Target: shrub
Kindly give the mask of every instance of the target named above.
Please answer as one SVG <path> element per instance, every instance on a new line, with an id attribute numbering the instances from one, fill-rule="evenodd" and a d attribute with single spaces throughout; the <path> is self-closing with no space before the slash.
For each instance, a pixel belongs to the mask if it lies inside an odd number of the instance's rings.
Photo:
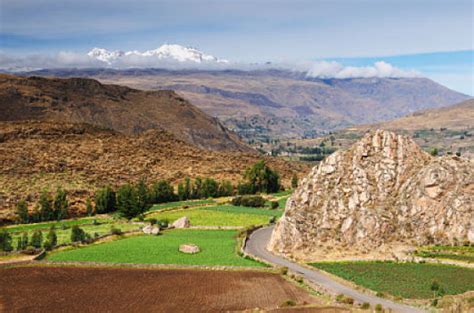
<path id="1" fill-rule="evenodd" d="M 353 305 L 354 303 L 354 299 L 350 297 L 344 297 L 343 301 L 342 302 L 346 304 Z"/>
<path id="2" fill-rule="evenodd" d="M 42 247 L 43 237 L 42 232 L 38 230 L 34 232 L 31 238 L 31 246 L 32 246 L 37 249 Z"/>
<path id="3" fill-rule="evenodd" d="M 434 156 L 438 156 L 439 153 L 437 148 L 433 148 L 430 152 L 431 155 Z"/>
<path id="4" fill-rule="evenodd" d="M 291 300 L 287 300 L 283 302 L 280 306 L 281 307 L 288 307 L 295 306 L 296 304 L 296 302 L 295 301 L 290 299 Z"/>
<path id="5" fill-rule="evenodd" d="M 260 196 L 237 196 L 232 199 L 232 204 L 237 206 L 256 207 L 264 207 L 265 203 L 265 199 Z"/>
<path id="6" fill-rule="evenodd" d="M 274 224 L 276 221 L 276 217 L 275 216 L 271 216 L 269 219 L 269 224 Z"/>
<path id="7" fill-rule="evenodd" d="M 71 242 L 84 242 L 86 238 L 86 235 L 83 229 L 81 229 L 78 225 L 74 225 L 72 228 L 71 233 Z"/>
<path id="8" fill-rule="evenodd" d="M 277 209 L 279 207 L 279 203 L 276 201 L 272 201 L 271 204 L 271 209 Z"/>
<path id="9" fill-rule="evenodd" d="M 159 224 L 161 228 L 167 228 L 169 224 L 169 221 L 167 220 L 162 220 Z"/>
<path id="10" fill-rule="evenodd" d="M 43 248 L 48 251 L 51 251 L 53 247 L 53 245 L 47 240 L 46 240 L 43 245 Z"/>
<path id="11" fill-rule="evenodd" d="M 111 228 L 111 234 L 116 235 L 121 235 L 124 233 L 121 231 L 122 230 L 113 226 Z"/>
<path id="12" fill-rule="evenodd" d="M 383 308 L 381 304 L 376 304 L 375 307 L 375 311 L 378 312 L 382 312 Z"/>
<path id="13" fill-rule="evenodd" d="M 288 271 L 288 267 L 281 267 L 279 272 L 280 272 L 281 275 L 287 275 Z"/>
<path id="14" fill-rule="evenodd" d="M 5 230 L 4 230 L 0 232 L 0 248 L 3 252 L 4 251 L 8 252 L 13 250 L 12 241 L 11 235 Z"/>
<path id="15" fill-rule="evenodd" d="M 156 218 L 152 218 L 147 221 L 152 225 L 158 224 L 156 223 L 158 222 Z"/>
<path id="16" fill-rule="evenodd" d="M 125 184 L 118 189 L 117 194 L 117 208 L 121 216 L 126 218 L 131 219 L 141 213 L 142 213 L 141 209 L 138 204 L 136 192 L 134 188 L 129 184 Z"/>
<path id="17" fill-rule="evenodd" d="M 46 239 L 47 237 L 47 242 L 53 247 L 57 245 L 57 234 L 56 234 L 54 225 L 52 225 L 48 233 Z"/>
<path id="18" fill-rule="evenodd" d="M 338 302 L 342 302 L 343 301 L 345 296 L 342 294 L 338 294 L 336 297 L 336 301 Z"/>
<path id="19" fill-rule="evenodd" d="M 54 218 L 54 215 L 52 205 L 52 201 L 48 195 L 45 191 L 43 191 L 40 196 L 39 203 L 40 208 L 39 211 L 39 221 L 46 221 L 50 220 Z"/>
<path id="20" fill-rule="evenodd" d="M 25 250 L 27 248 L 28 244 L 28 233 L 26 232 L 24 232 L 21 237 L 18 237 L 17 245 L 17 249 L 18 251 Z"/>
<path id="21" fill-rule="evenodd" d="M 58 187 L 53 203 L 53 218 L 59 220 L 66 218 L 67 218 L 68 214 L 69 205 L 66 192 L 62 189 Z"/>
<path id="22" fill-rule="evenodd" d="M 361 306 L 361 309 L 368 310 L 366 309 L 370 309 L 370 304 L 368 302 L 364 302 Z"/>
<path id="23" fill-rule="evenodd" d="M 296 174 L 294 174 L 291 181 L 291 185 L 293 189 L 297 188 L 298 186 L 298 178 Z"/>

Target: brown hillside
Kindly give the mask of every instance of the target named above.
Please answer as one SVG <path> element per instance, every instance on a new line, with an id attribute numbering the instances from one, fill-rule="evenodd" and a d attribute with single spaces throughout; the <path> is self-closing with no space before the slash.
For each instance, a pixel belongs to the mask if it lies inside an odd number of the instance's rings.
<path id="1" fill-rule="evenodd" d="M 129 134 L 138 134 L 150 129 L 160 129 L 168 131 L 180 139 L 201 148 L 216 150 L 231 150 L 250 151 L 248 147 L 240 141 L 239 137 L 224 128 L 217 119 L 209 116 L 172 91 L 141 91 L 125 87 L 113 85 L 104 85 L 92 79 L 78 78 L 63 79 L 34 77 L 22 77 L 0 74 L 0 121 L 35 120 L 44 120 L 77 123 L 87 123 Z"/>
<path id="2" fill-rule="evenodd" d="M 82 208 L 86 197 L 99 187 L 109 183 L 115 186 L 128 182 L 134 182 L 144 177 L 149 181 L 168 179 L 175 183 L 182 180 L 187 176 L 192 178 L 198 176 L 230 180 L 235 184 L 239 181 L 244 170 L 259 159 L 259 155 L 251 153 L 208 151 L 191 146 L 161 130 L 149 130 L 139 134 L 127 135 L 110 130 L 106 130 L 85 124 L 78 124 L 32 121 L 0 122 L 0 215 L 0 219 L 12 216 L 12 211 L 18 200 L 25 197 L 32 203 L 37 199 L 39 192 L 45 188 L 53 192 L 59 186 L 65 188 L 69 193 L 73 208 Z M 293 173 L 303 174 L 309 170 L 308 166 L 297 163 L 289 163 L 280 159 L 265 157 L 268 163 L 280 172 L 284 184 L 288 185 Z"/>

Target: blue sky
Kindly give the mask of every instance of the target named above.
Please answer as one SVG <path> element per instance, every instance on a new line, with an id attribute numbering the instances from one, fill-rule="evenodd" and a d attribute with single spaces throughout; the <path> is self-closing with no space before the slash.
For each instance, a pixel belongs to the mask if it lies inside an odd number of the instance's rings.
<path id="1" fill-rule="evenodd" d="M 401 68 L 414 69 L 454 89 L 473 95 L 473 0 L 296 0 L 290 1 L 272 0 L 193 0 L 73 0 L 1 0 L 0 5 L 0 51 L 10 55 L 23 55 L 32 53 L 53 54 L 62 51 L 86 52 L 93 47 L 126 50 L 142 50 L 153 49 L 164 43 L 174 43 L 195 47 L 207 53 L 237 62 L 302 62 L 326 59 L 335 59 L 347 65 L 363 65 L 383 60 Z"/>

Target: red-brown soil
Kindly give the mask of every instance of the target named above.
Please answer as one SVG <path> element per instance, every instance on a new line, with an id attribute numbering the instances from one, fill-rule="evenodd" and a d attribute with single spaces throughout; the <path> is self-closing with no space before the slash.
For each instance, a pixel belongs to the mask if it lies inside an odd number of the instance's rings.
<path id="1" fill-rule="evenodd" d="M 41 267 L 0 268 L 0 311 L 11 312 L 197 312 L 202 311 L 213 312 L 232 311 L 258 308 L 271 309 L 276 308 L 287 300 L 293 300 L 298 304 L 313 303 L 317 300 L 302 289 L 291 284 L 278 275 L 270 273 L 245 271 L 169 270 L 95 268 Z"/>

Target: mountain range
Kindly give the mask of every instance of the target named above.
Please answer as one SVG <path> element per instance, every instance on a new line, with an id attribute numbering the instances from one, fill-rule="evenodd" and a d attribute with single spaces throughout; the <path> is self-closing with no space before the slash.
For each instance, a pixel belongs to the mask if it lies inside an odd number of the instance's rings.
<path id="1" fill-rule="evenodd" d="M 306 72 L 274 69 L 262 70 L 177 70 L 155 69 L 107 69 L 53 69 L 24 73 L 30 75 L 73 77 L 77 76 L 94 78 L 102 82 L 124 85 L 143 90 L 173 90 L 210 115 L 218 118 L 224 125 L 249 141 L 264 141 L 293 138 L 309 138 L 354 125 L 382 122 L 426 109 L 445 107 L 469 99 L 469 97 L 444 87 L 429 79 L 420 77 L 383 77 L 338 79 L 313 77 Z"/>

